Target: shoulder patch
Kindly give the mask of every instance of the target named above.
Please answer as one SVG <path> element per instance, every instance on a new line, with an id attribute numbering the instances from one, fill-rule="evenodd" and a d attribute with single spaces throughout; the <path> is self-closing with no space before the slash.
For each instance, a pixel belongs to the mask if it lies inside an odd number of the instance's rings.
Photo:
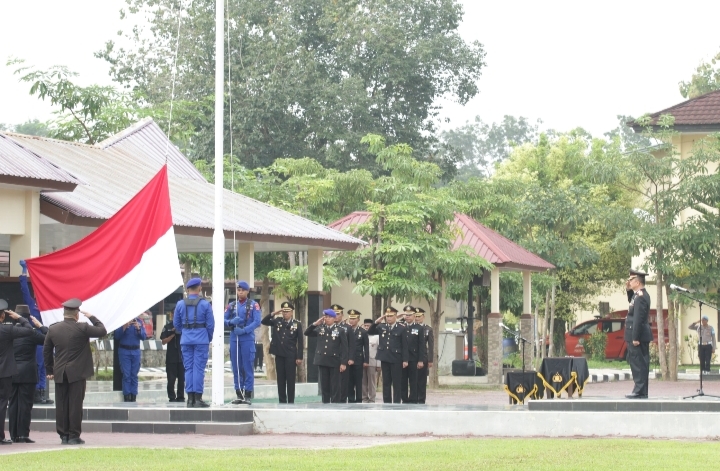
<path id="1" fill-rule="evenodd" d="M 644 296 L 643 295 L 643 292 L 641 291 L 639 291 L 635 294 L 640 297 Z"/>
<path id="2" fill-rule="evenodd" d="M 254 308 L 255 310 L 259 310 L 260 308 L 258 303 L 256 301 L 254 304 Z"/>

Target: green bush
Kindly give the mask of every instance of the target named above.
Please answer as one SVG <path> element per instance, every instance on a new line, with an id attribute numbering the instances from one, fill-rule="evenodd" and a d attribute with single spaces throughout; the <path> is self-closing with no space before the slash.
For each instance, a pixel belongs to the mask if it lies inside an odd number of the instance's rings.
<path id="1" fill-rule="evenodd" d="M 596 361 L 600 361 L 605 360 L 605 356 L 607 340 L 607 335 L 603 332 L 594 332 L 590 337 L 586 339 L 584 345 L 585 351 L 592 359 Z"/>

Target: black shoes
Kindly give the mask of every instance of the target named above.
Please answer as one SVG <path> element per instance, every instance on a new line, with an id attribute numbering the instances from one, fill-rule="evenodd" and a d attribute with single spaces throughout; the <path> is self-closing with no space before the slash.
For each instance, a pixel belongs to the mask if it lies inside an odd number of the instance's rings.
<path id="1" fill-rule="evenodd" d="M 68 443 L 68 436 L 61 436 L 61 445 L 67 445 Z"/>
<path id="2" fill-rule="evenodd" d="M 74 438 L 70 439 L 67 441 L 67 445 L 81 445 L 85 444 L 85 441 L 78 437 L 79 438 Z"/>
<path id="3" fill-rule="evenodd" d="M 234 405 L 251 405 L 250 399 L 252 395 L 252 391 L 238 390 L 236 390 L 237 398 L 238 399 L 233 400 L 232 403 Z"/>
<path id="4" fill-rule="evenodd" d="M 642 395 L 634 393 L 624 396 L 628 399 L 646 399 L 649 397 L 646 395 Z"/>
<path id="5" fill-rule="evenodd" d="M 13 444 L 13 441 L 9 439 L 1 439 L 0 441 L 0 445 L 9 445 Z"/>
<path id="6" fill-rule="evenodd" d="M 54 404 L 54 401 L 50 399 L 46 396 L 46 389 L 36 389 L 34 394 L 33 401 L 34 404 L 40 404 L 45 405 Z"/>
<path id="7" fill-rule="evenodd" d="M 13 442 L 18 443 L 34 443 L 36 442 L 28 437 L 17 437 L 13 439 Z"/>
<path id="8" fill-rule="evenodd" d="M 194 393 L 195 397 L 194 402 L 194 407 L 205 408 L 211 407 L 210 406 L 210 404 L 203 401 L 201 393 Z"/>

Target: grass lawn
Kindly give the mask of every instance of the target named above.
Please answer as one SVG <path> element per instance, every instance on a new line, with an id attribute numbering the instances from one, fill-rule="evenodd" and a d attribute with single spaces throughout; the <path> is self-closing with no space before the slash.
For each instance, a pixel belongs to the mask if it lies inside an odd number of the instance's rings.
<path id="1" fill-rule="evenodd" d="M 477 469 L 498 470 L 619 470 L 623 469 L 648 470 L 716 469 L 720 446 L 719 442 L 702 442 L 623 439 L 460 439 L 379 446 L 369 449 L 317 450 L 277 449 L 206 450 L 188 449 L 85 449 L 77 448 L 48 452 L 26 453 L 0 457 L 1 468 L 11 470 L 30 470 L 47 469 L 55 471 L 108 470 L 171 470 L 175 471 L 222 470 L 262 470 L 266 469 L 291 470 L 461 470 Z M 229 440 L 241 442 L 243 438 L 218 437 L 218 445 L 227 444 Z M 178 436 L 178 443 L 192 442 L 192 436 Z M 282 436 L 274 436 L 267 440 L 282 442 Z"/>

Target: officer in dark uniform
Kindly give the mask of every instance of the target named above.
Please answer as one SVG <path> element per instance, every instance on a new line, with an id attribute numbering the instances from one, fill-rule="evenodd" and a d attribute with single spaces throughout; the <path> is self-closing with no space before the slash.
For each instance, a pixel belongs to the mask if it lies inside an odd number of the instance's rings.
<path id="1" fill-rule="evenodd" d="M 401 394 L 403 403 L 410 403 L 414 404 L 418 403 L 418 382 L 419 370 L 425 365 L 423 360 L 427 355 L 425 351 L 426 345 L 424 337 L 424 326 L 415 323 L 415 308 L 409 305 L 404 307 L 404 311 L 406 323 L 406 332 L 409 358 L 408 367 L 403 369 L 402 374 Z"/>
<path id="2" fill-rule="evenodd" d="M 322 400 L 323 403 L 341 403 L 340 382 L 340 373 L 346 370 L 348 358 L 347 332 L 339 327 L 335 322 L 337 315 L 333 309 L 327 309 L 323 311 L 324 316 L 307 328 L 304 334 L 310 337 L 318 337 L 314 359 L 314 364 L 318 366 L 320 371 Z"/>
<path id="3" fill-rule="evenodd" d="M 186 283 L 187 298 L 178 302 L 174 314 L 173 323 L 176 333 L 181 335 L 180 342 L 186 381 L 185 390 L 187 394 L 187 407 L 209 407 L 210 405 L 202 400 L 204 385 L 205 369 L 207 365 L 209 350 L 209 345 L 213 337 L 215 322 L 210 303 L 200 296 L 202 279 L 198 278 L 193 278 Z"/>
<path id="4" fill-rule="evenodd" d="M 434 344 L 434 333 L 432 327 L 424 324 L 424 318 L 425 312 L 422 308 L 416 307 L 415 310 L 415 322 L 424 329 L 424 333 L 425 355 L 418 364 L 418 404 L 425 404 L 426 398 L 427 381 L 429 372 L 429 368 L 433 366 Z"/>
<path id="5" fill-rule="evenodd" d="M 408 367 L 409 357 L 406 333 L 405 327 L 397 324 L 396 319 L 398 310 L 389 305 L 386 310 L 384 315 L 377 319 L 369 329 L 368 335 L 379 335 L 379 344 L 376 359 L 380 360 L 383 380 L 383 403 L 401 403 L 401 395 L 402 369 Z"/>
<path id="6" fill-rule="evenodd" d="M 147 338 L 146 332 L 142 320 L 137 317 L 114 330 L 114 344 L 118 350 L 118 355 L 120 362 L 120 366 L 122 373 L 122 386 L 124 398 L 124 402 L 136 402 L 136 398 L 138 393 L 138 375 L 141 361 L 140 342 Z"/>
<path id="7" fill-rule="evenodd" d="M 82 303 L 79 299 L 74 298 L 63 303 L 64 311 L 64 320 L 50 326 L 45 338 L 43 353 L 48 379 L 55 380 L 56 429 L 61 438 L 61 444 L 80 445 L 86 443 L 80 438 L 83 413 L 83 403 L 86 387 L 86 380 L 94 374 L 93 362 L 89 339 L 107 336 L 107 330 L 100 320 L 88 313 L 79 310 Z M 86 316 L 92 324 L 79 320 L 80 313 Z"/>
<path id="8" fill-rule="evenodd" d="M 349 331 L 349 327 L 347 323 L 344 319 L 344 308 L 338 304 L 333 304 L 331 307 L 336 313 L 335 323 L 346 335 L 348 342 L 348 359 L 353 358 L 355 349 L 354 340 L 350 335 Z M 349 381 L 350 370 L 347 369 L 340 373 L 340 390 L 341 398 L 340 402 L 347 402 L 348 397 Z"/>
<path id="9" fill-rule="evenodd" d="M 180 335 L 176 331 L 173 324 L 173 314 L 171 313 L 168 321 L 162 330 L 160 338 L 163 345 L 167 345 L 166 354 L 167 394 L 168 393 L 169 402 L 184 402 L 185 375 L 185 371 L 180 350 Z M 174 387 L 177 379 L 177 389 Z"/>
<path id="10" fill-rule="evenodd" d="M 349 336 L 353 339 L 354 349 L 353 355 L 349 357 L 348 364 L 349 377 L 348 394 L 348 402 L 353 403 L 362 403 L 362 394 L 363 370 L 369 366 L 369 340 L 367 332 L 359 323 L 361 313 L 356 310 L 352 309 L 348 311 L 348 326 Z"/>
<path id="11" fill-rule="evenodd" d="M 262 324 L 270 327 L 271 335 L 270 353 L 275 357 L 279 403 L 294 403 L 296 376 L 296 367 L 302 364 L 303 356 L 303 332 L 301 322 L 293 318 L 294 306 L 288 301 L 281 303 L 281 309 L 265 316 L 262 320 Z M 276 317 L 281 312 L 282 316 Z"/>
<path id="12" fill-rule="evenodd" d="M 13 389 L 8 410 L 9 414 L 9 429 L 12 440 L 17 443 L 35 443 L 29 437 L 31 416 L 35 388 L 38 381 L 38 369 L 36 357 L 36 350 L 38 345 L 42 346 L 48 329 L 32 316 L 28 305 L 17 305 L 15 312 L 34 325 L 33 336 L 18 338 L 13 341 L 13 349 L 18 372 L 12 377 Z"/>
<path id="13" fill-rule="evenodd" d="M 34 332 L 28 321 L 13 311 L 8 310 L 8 304 L 4 299 L 0 299 L 0 445 L 8 445 L 13 443 L 13 441 L 5 438 L 4 428 L 8 403 L 11 397 L 13 388 L 12 381 L 13 375 L 17 374 L 18 370 L 13 349 L 13 344 L 16 339 L 33 337 Z M 4 323 L 8 318 L 12 319 L 18 323 Z"/>
<path id="14" fill-rule="evenodd" d="M 645 279 L 646 273 L 635 270 L 630 270 L 630 276 L 626 283 L 627 296 L 630 303 L 625 326 L 625 340 L 627 344 L 627 361 L 630 365 L 635 386 L 631 394 L 625 396 L 629 399 L 646 399 L 648 395 L 649 371 L 650 358 L 649 353 L 649 344 L 653 338 L 649 323 L 650 298 L 645 287 Z"/>

